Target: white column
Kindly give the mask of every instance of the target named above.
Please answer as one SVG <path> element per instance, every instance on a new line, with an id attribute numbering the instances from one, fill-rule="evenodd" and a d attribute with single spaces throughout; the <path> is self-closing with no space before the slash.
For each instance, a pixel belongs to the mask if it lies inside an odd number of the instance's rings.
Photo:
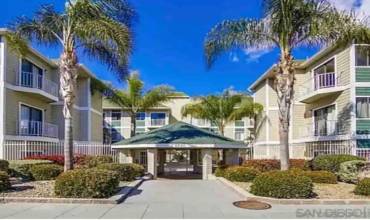
<path id="1" fill-rule="evenodd" d="M 119 163 L 123 164 L 132 163 L 133 163 L 133 155 L 132 155 L 130 150 L 128 149 L 124 149 L 119 151 Z"/>
<path id="2" fill-rule="evenodd" d="M 202 178 L 203 180 L 207 180 L 209 179 L 209 175 L 212 174 L 212 150 L 210 149 L 203 149 L 201 150 L 202 160 Z"/>
<path id="3" fill-rule="evenodd" d="M 148 173 L 152 174 L 153 175 L 153 179 L 156 179 L 157 177 L 157 164 L 158 150 L 156 149 L 148 149 L 147 152 L 147 169 Z"/>
<path id="4" fill-rule="evenodd" d="M 228 149 L 224 151 L 226 153 L 225 158 L 225 164 L 228 165 L 238 165 L 239 163 L 239 151 L 236 149 Z"/>

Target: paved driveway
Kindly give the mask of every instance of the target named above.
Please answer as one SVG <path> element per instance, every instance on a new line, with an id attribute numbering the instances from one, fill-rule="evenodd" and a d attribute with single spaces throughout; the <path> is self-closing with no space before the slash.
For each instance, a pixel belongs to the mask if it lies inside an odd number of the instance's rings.
<path id="1" fill-rule="evenodd" d="M 94 205 L 62 204 L 26 204 L 16 203 L 0 204 L 0 218 L 295 218 L 297 209 L 307 209 L 311 210 L 318 209 L 322 210 L 326 209 L 335 210 L 340 208 L 345 209 L 357 208 L 363 210 L 365 206 L 310 206 L 274 205 L 271 210 L 255 211 L 240 209 L 233 206 L 232 202 L 242 199 L 242 197 L 218 181 L 214 180 L 207 181 L 197 180 L 155 180 L 146 182 L 123 203 L 118 205 Z M 370 206 L 365 208 L 370 210 Z"/>

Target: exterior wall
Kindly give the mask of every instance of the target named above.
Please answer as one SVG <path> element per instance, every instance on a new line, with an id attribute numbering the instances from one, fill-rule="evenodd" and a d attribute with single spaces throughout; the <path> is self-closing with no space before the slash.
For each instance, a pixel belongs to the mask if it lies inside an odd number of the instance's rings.
<path id="1" fill-rule="evenodd" d="M 103 118 L 101 114 L 99 114 L 92 112 L 91 115 L 91 141 L 94 142 L 102 142 L 103 140 L 103 129 L 102 131 L 103 125 L 102 127 Z"/>

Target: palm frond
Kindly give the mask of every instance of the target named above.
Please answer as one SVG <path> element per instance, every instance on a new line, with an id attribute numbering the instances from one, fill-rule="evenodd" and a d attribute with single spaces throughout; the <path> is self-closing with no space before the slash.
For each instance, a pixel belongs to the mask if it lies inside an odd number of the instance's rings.
<path id="1" fill-rule="evenodd" d="M 173 92 L 174 91 L 171 87 L 165 86 L 160 86 L 148 91 L 143 97 L 141 101 L 141 107 L 144 111 L 152 107 L 158 106 L 159 104 L 169 100 L 170 96 Z"/>
<path id="2" fill-rule="evenodd" d="M 229 50 L 237 48 L 247 48 L 251 47 L 256 48 L 267 48 L 275 46 L 278 42 L 276 37 L 271 31 L 269 21 L 268 19 L 261 20 L 253 19 L 244 19 L 240 20 L 234 21 L 227 20 L 222 22 L 218 24 L 207 34 L 204 45 L 204 49 L 206 60 L 207 66 L 210 67 L 214 62 L 217 57 L 223 53 Z"/>

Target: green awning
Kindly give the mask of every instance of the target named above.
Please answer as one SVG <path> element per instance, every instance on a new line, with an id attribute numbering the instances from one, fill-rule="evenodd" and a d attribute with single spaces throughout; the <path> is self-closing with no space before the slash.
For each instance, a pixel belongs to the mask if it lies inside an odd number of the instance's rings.
<path id="1" fill-rule="evenodd" d="M 244 148 L 248 146 L 244 142 L 236 141 L 231 139 L 207 130 L 182 122 L 176 122 L 176 123 L 165 126 L 146 133 L 140 134 L 128 139 L 123 140 L 112 145 L 112 148 L 168 148 L 166 147 L 175 148 Z"/>

